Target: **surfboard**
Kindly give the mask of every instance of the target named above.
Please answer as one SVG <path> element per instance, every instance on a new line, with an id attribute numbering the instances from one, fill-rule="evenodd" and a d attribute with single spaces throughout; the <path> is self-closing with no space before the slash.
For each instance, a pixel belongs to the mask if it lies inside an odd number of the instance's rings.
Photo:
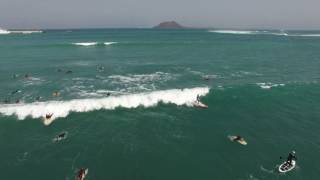
<path id="1" fill-rule="evenodd" d="M 280 173 L 285 173 L 290 171 L 294 169 L 296 165 L 296 161 L 294 160 L 292 160 L 292 164 L 291 165 L 286 161 L 281 164 L 278 169 Z"/>
<path id="2" fill-rule="evenodd" d="M 208 107 L 208 106 L 204 104 L 199 101 L 194 101 L 192 104 L 197 107 L 207 109 Z"/>

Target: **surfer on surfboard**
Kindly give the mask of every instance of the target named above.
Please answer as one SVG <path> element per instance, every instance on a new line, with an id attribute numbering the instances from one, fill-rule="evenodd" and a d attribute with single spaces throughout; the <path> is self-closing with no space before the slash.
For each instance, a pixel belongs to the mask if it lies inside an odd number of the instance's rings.
<path id="1" fill-rule="evenodd" d="M 49 114 L 46 114 L 45 118 L 47 119 L 51 119 L 51 118 L 53 115 L 53 113 Z"/>
<path id="2" fill-rule="evenodd" d="M 84 180 L 84 179 L 88 172 L 88 169 L 81 168 L 78 172 L 77 176 L 77 180 Z"/>
<path id="3" fill-rule="evenodd" d="M 293 152 L 290 152 L 288 156 L 286 161 L 281 164 L 278 169 L 280 171 L 278 172 L 284 173 L 288 172 L 294 169 L 296 165 L 296 161 L 297 159 L 295 155 L 295 151 L 291 151 Z"/>
<path id="4" fill-rule="evenodd" d="M 204 104 L 200 101 L 200 95 L 197 95 L 196 100 L 193 102 L 192 103 L 193 105 L 200 108 L 204 108 L 204 109 L 208 108 L 208 106 Z"/>
<path id="5" fill-rule="evenodd" d="M 234 142 L 237 142 L 243 145 L 247 145 L 247 143 L 244 138 L 238 135 L 234 136 L 228 136 L 229 139 Z"/>

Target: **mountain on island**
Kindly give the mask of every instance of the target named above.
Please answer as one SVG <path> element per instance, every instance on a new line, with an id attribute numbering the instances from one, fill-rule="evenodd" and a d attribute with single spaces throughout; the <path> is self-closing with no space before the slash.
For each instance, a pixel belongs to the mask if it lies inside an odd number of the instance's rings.
<path id="1" fill-rule="evenodd" d="M 181 29 L 185 28 L 185 27 L 181 25 L 174 21 L 165 21 L 167 22 L 163 22 L 158 25 L 152 28 L 159 29 Z"/>

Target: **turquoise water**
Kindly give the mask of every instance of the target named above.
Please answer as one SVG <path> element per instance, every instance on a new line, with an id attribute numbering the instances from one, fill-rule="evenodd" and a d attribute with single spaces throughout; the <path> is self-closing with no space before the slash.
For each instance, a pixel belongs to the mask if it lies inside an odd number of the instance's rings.
<path id="1" fill-rule="evenodd" d="M 42 33 L 0 35 L 0 168 L 3 179 L 45 179 L 49 180 L 74 179 L 78 169 L 84 167 L 90 169 L 86 179 L 139 180 L 172 180 L 219 179 L 244 180 L 251 179 L 268 180 L 272 179 L 309 180 L 318 179 L 320 153 L 320 83 L 320 32 L 297 31 L 281 32 L 274 31 L 228 32 L 219 32 L 204 30 L 93 29 L 91 30 L 47 30 Z M 296 169 L 286 174 L 278 174 L 277 167 L 291 150 L 296 150 L 298 159 Z M 249 144 L 245 146 L 229 141 L 228 135 L 241 135 Z M 68 131 L 68 139 L 53 144 L 52 139 L 62 131 Z M 202 109 L 193 106 L 192 102 L 196 99 L 197 95 L 201 95 L 201 101 L 210 107 Z M 52 121 L 43 121 L 43 117 L 49 113 L 53 113 Z M 59 97 L 51 96 L 54 91 L 61 93 Z"/>

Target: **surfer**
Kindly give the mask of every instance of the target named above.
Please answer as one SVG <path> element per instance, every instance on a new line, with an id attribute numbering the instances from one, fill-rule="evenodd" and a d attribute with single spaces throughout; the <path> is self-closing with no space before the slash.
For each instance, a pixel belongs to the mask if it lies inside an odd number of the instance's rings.
<path id="1" fill-rule="evenodd" d="M 82 168 L 78 171 L 77 180 L 83 180 L 85 178 L 86 174 L 86 170 L 83 168 Z"/>
<path id="2" fill-rule="evenodd" d="M 70 70 L 66 71 L 66 74 L 71 74 L 72 72 L 73 71 Z"/>
<path id="3" fill-rule="evenodd" d="M 21 91 L 18 89 L 16 90 L 11 92 L 11 95 L 13 95 Z"/>
<path id="4" fill-rule="evenodd" d="M 29 74 L 25 74 L 24 78 L 25 77 L 27 79 L 31 78 L 30 77 L 30 75 Z"/>
<path id="5" fill-rule="evenodd" d="M 15 79 L 19 77 L 19 75 L 18 74 L 14 74 L 12 77 Z"/>
<path id="6" fill-rule="evenodd" d="M 10 99 L 5 99 L 4 102 L 5 104 L 9 104 L 10 103 Z"/>
<path id="7" fill-rule="evenodd" d="M 200 102 L 200 97 L 201 96 L 197 95 L 197 102 Z"/>
<path id="8" fill-rule="evenodd" d="M 238 135 L 236 136 L 235 137 L 233 140 L 235 141 L 239 141 L 244 139 L 240 136 Z"/>
<path id="9" fill-rule="evenodd" d="M 55 93 L 54 91 L 52 95 L 55 97 L 61 96 L 59 95 L 61 94 L 57 91 L 55 91 Z"/>
<path id="10" fill-rule="evenodd" d="M 291 151 L 293 152 L 290 152 L 287 158 L 287 164 L 288 162 L 291 166 L 292 164 L 292 160 L 295 160 L 296 162 L 297 159 L 295 155 L 295 151 Z"/>
<path id="11" fill-rule="evenodd" d="M 247 145 L 247 143 L 244 138 L 238 135 L 234 136 L 228 136 L 229 139 L 234 142 L 237 142 L 243 145 Z"/>
<path id="12" fill-rule="evenodd" d="M 97 68 L 99 72 L 105 71 L 104 70 L 104 66 L 98 66 Z"/>
<path id="13" fill-rule="evenodd" d="M 53 115 L 53 113 L 49 114 L 46 114 L 45 118 L 46 116 L 46 119 L 51 119 L 51 118 Z"/>
<path id="14" fill-rule="evenodd" d="M 60 133 L 53 139 L 53 142 L 58 142 L 67 138 L 67 133 L 69 133 L 65 131 Z"/>

